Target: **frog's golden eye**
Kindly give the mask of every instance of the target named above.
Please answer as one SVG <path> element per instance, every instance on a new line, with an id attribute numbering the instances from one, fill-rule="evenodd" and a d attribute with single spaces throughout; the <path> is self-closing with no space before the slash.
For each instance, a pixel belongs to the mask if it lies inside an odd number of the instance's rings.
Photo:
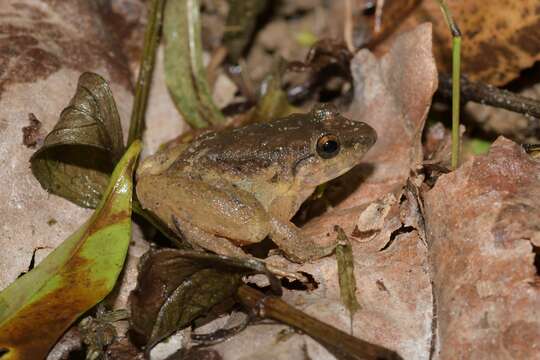
<path id="1" fill-rule="evenodd" d="M 320 137 L 317 142 L 317 152 L 322 158 L 327 159 L 331 158 L 335 156 L 339 153 L 340 149 L 340 143 L 338 137 L 332 134 L 327 134 Z"/>

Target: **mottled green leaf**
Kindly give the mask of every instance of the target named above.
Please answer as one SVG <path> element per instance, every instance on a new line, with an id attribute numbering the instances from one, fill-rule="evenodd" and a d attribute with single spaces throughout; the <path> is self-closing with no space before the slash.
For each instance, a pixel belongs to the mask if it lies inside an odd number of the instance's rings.
<path id="1" fill-rule="evenodd" d="M 165 69 L 166 83 L 173 100 L 185 121 L 195 128 L 200 128 L 224 123 L 224 117 L 212 100 L 202 56 L 201 31 L 199 0 L 177 0 L 166 2 L 163 32 L 165 43 Z"/>
<path id="2" fill-rule="evenodd" d="M 0 348 L 9 351 L 1 359 L 43 359 L 50 348 L 70 325 L 82 314 L 104 298 L 112 289 L 122 268 L 131 237 L 131 225 L 132 181 L 134 165 L 141 148 L 140 142 L 136 141 L 128 150 L 115 169 L 104 196 L 95 212 L 89 220 L 42 261 L 36 268 L 19 278 L 0 293 Z"/>
<path id="3" fill-rule="evenodd" d="M 123 141 L 120 120 L 114 99 L 107 83 L 103 78 L 96 74 L 90 73 L 84 73 L 80 76 L 76 92 L 69 104 L 61 113 L 59 121 L 51 132 L 47 136 L 42 147 L 34 153 L 30 161 L 33 174 L 47 191 L 63 197 L 83 207 L 95 208 L 108 184 L 110 174 L 116 163 L 123 153 Z"/>
<path id="4" fill-rule="evenodd" d="M 241 277 L 247 273 L 265 273 L 269 278 L 274 288 L 280 289 L 278 280 L 271 275 L 262 262 L 252 259 L 239 259 L 193 251 L 187 251 L 172 249 L 164 249 L 149 252 L 140 260 L 139 275 L 136 289 L 130 294 L 131 314 L 131 332 L 136 342 L 140 345 L 145 345 L 148 350 L 157 343 L 174 332 L 187 326 L 196 318 L 204 314 L 214 306 L 232 296 L 241 282 Z"/>
<path id="5" fill-rule="evenodd" d="M 338 240 L 338 244 L 336 248 L 336 254 L 338 269 L 338 274 L 341 300 L 345 306 L 349 311 L 351 318 L 361 308 L 356 297 L 356 282 L 354 274 L 354 261 L 351 244 L 343 229 L 337 225 L 336 227 Z"/>
<path id="6" fill-rule="evenodd" d="M 229 12 L 227 17 L 223 43 L 227 50 L 229 58 L 234 62 L 237 62 L 246 46 L 251 39 L 257 20 L 257 18 L 260 13 L 266 6 L 268 0 L 229 0 Z"/>

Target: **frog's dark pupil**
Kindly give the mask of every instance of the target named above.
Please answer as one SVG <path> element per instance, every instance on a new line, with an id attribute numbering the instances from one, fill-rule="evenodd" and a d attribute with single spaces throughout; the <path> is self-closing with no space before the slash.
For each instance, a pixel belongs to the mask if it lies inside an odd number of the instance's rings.
<path id="1" fill-rule="evenodd" d="M 335 152 L 338 148 L 338 144 L 337 142 L 333 140 L 328 140 L 330 141 L 326 141 L 323 146 L 323 151 L 326 153 L 330 154 Z"/>
<path id="2" fill-rule="evenodd" d="M 333 157 L 337 155 L 340 149 L 340 143 L 335 135 L 328 134 L 319 138 L 317 145 L 317 151 L 319 155 L 323 158 L 328 159 Z"/>

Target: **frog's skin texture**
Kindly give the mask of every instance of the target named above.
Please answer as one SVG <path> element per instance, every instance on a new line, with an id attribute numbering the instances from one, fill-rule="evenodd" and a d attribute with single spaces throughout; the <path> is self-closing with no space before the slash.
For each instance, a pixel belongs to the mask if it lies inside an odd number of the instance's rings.
<path id="1" fill-rule="evenodd" d="M 191 244 L 223 255 L 234 256 L 246 256 L 240 246 L 258 242 L 269 236 L 291 261 L 301 262 L 331 254 L 333 247 L 320 247 L 312 240 L 302 236 L 298 228 L 290 220 L 302 204 L 313 192 L 317 186 L 341 175 L 359 163 L 362 157 L 376 141 L 376 133 L 369 125 L 341 117 L 333 106 L 319 104 L 309 114 L 296 114 L 267 123 L 252 124 L 241 128 L 203 134 L 191 143 L 156 154 L 143 162 L 138 173 L 137 195 L 143 207 L 152 211 L 170 227 Z"/>

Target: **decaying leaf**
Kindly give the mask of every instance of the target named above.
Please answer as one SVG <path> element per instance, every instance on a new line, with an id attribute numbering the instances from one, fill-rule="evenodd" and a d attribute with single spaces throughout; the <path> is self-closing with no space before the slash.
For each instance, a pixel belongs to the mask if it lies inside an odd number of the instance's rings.
<path id="1" fill-rule="evenodd" d="M 224 117 L 214 103 L 209 88 L 202 56 L 201 32 L 199 0 L 179 0 L 177 1 L 168 1 L 165 7 L 165 17 L 163 27 L 163 33 L 165 44 L 165 68 L 166 82 L 170 93 L 178 109 L 187 123 L 196 128 L 202 128 L 211 125 L 218 125 L 224 123 Z"/>
<path id="2" fill-rule="evenodd" d="M 107 186 L 113 167 L 123 153 L 123 138 L 119 115 L 112 94 L 106 81 L 97 74 L 89 73 L 83 73 L 79 79 L 77 90 L 69 105 L 62 112 L 59 120 L 55 127 L 46 137 L 43 146 L 30 158 L 33 173 L 47 191 L 63 197 L 81 206 L 93 208 L 97 206 Z"/>
<path id="3" fill-rule="evenodd" d="M 140 142 L 136 142 L 130 147 L 113 172 L 110 183 L 97 209 L 89 220 L 76 232 L 67 239 L 34 269 L 18 279 L 0 293 L 0 348 L 8 352 L 1 359 L 26 359 L 43 358 L 61 335 L 79 316 L 104 298 L 112 289 L 123 266 L 131 236 L 131 219 L 132 181 L 134 165 L 141 148 Z"/>
<path id="4" fill-rule="evenodd" d="M 342 228 L 338 226 L 336 226 L 338 240 L 338 244 L 336 248 L 336 257 L 338 269 L 340 292 L 342 301 L 349 311 L 351 318 L 351 324 L 355 313 L 359 310 L 360 306 L 356 297 L 356 280 L 354 274 L 354 262 L 352 248 L 350 242 Z"/>
<path id="5" fill-rule="evenodd" d="M 446 0 L 448 5 L 463 34 L 461 57 L 462 72 L 468 76 L 471 80 L 487 82 L 494 85 L 503 85 L 518 76 L 520 71 L 531 66 L 540 59 L 540 13 L 537 0 L 495 0 L 491 1 L 475 0 L 462 1 L 454 0 Z M 440 71 L 450 73 L 451 69 L 451 36 L 436 0 L 422 0 L 419 6 L 414 9 L 411 14 L 395 32 L 398 33 L 424 22 L 429 21 L 434 25 L 434 51 Z"/>
<path id="6" fill-rule="evenodd" d="M 153 347 L 157 343 L 174 332 L 187 326 L 196 318 L 207 312 L 211 308 L 234 294 L 241 281 L 242 275 L 255 272 L 267 274 L 274 288 L 279 287 L 274 277 L 268 271 L 262 263 L 253 259 L 237 259 L 198 252 L 169 249 L 148 252 L 141 260 L 139 268 L 139 276 L 136 289 L 130 294 L 131 312 L 131 332 L 136 342 L 140 345 L 144 345 L 147 350 Z"/>
<path id="7" fill-rule="evenodd" d="M 539 271 L 536 267 L 540 242 L 540 162 L 531 157 L 518 145 L 504 138 L 499 138 L 492 146 L 488 155 L 475 157 L 461 166 L 457 171 L 441 176 L 432 190 L 424 193 L 427 235 L 433 272 L 434 292 L 437 304 L 437 350 L 441 359 L 464 358 L 489 358 L 496 354 L 508 354 L 508 358 L 531 359 L 537 357 L 540 346 L 540 318 L 538 314 L 540 303 Z"/>
<path id="8" fill-rule="evenodd" d="M 339 224 L 345 231 L 347 235 L 351 235 L 359 220 L 359 215 L 369 204 L 391 197 L 398 199 L 410 175 L 421 167 L 423 158 L 421 139 L 422 132 L 433 94 L 437 87 L 437 72 L 432 52 L 431 24 L 424 24 L 398 37 L 387 54 L 378 60 L 369 50 L 360 50 L 352 60 L 351 69 L 354 79 L 355 97 L 349 112 L 350 118 L 366 122 L 376 130 L 378 135 L 377 141 L 364 158 L 360 165 L 343 176 L 333 181 L 327 192 L 327 196 L 334 202 L 334 209 L 323 217 L 312 220 L 302 229 L 310 236 L 318 236 L 323 241 L 333 239 L 325 235 L 333 232 L 334 225 Z M 395 225 L 385 224 L 388 237 L 395 229 Z M 373 225 L 358 230 L 375 230 Z M 379 246 L 373 246 L 379 249 L 388 242 L 388 238 Z M 387 205 L 391 202 L 384 200 Z"/>

